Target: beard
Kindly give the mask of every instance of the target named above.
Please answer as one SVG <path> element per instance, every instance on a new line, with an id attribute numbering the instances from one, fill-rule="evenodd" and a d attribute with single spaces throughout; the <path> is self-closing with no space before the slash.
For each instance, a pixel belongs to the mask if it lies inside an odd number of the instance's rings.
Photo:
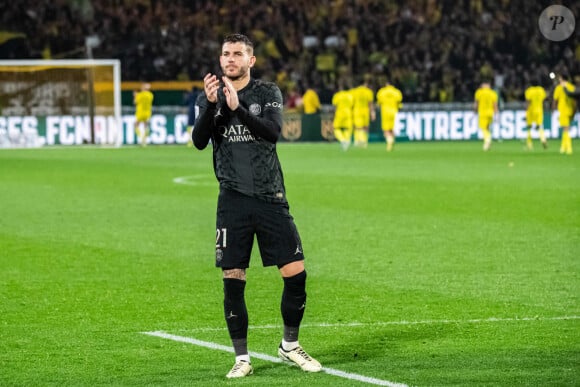
<path id="1" fill-rule="evenodd" d="M 249 66 L 245 65 L 238 67 L 236 70 L 232 71 L 233 70 L 228 71 L 226 67 L 222 67 L 222 71 L 225 76 L 231 80 L 234 81 L 238 80 L 245 77 L 248 73 L 249 69 Z"/>

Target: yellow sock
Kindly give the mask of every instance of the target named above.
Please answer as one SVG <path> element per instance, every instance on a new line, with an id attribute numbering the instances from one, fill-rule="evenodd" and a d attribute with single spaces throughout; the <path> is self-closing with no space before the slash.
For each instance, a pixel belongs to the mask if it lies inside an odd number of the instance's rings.
<path id="1" fill-rule="evenodd" d="M 483 130 L 484 134 L 484 141 L 489 141 L 491 137 L 491 131 L 490 133 L 489 129 L 485 129 Z"/>
<path id="2" fill-rule="evenodd" d="M 545 133 L 543 128 L 541 126 L 539 129 L 539 136 L 542 143 L 545 143 L 546 141 Z"/>
<path id="3" fill-rule="evenodd" d="M 141 143 L 141 136 L 142 138 L 141 132 L 141 128 L 142 127 L 138 126 L 136 127 L 135 128 L 135 133 L 137 138 L 137 142 Z"/>
<path id="4" fill-rule="evenodd" d="M 572 152 L 572 143 L 571 138 L 569 134 L 569 131 L 565 131 L 563 135 L 563 138 L 565 138 L 565 149 L 566 153 L 571 154 Z"/>
<path id="5" fill-rule="evenodd" d="M 483 147 L 484 151 L 488 150 L 490 148 L 491 142 L 491 133 L 488 129 L 484 128 L 486 129 L 482 129 L 483 133 L 483 137 L 484 141 Z"/>
<path id="6" fill-rule="evenodd" d="M 565 131 L 562 131 L 561 141 L 561 145 L 560 152 L 563 153 L 567 152 L 568 148 L 568 144 L 569 134 L 567 130 L 563 130 Z"/>

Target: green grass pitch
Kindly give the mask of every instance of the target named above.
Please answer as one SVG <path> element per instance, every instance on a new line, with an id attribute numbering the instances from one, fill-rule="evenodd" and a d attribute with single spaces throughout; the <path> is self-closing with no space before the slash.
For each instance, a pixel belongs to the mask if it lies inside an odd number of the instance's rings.
<path id="1" fill-rule="evenodd" d="M 224 376 L 234 362 L 232 353 L 142 334 L 159 331 L 229 347 L 230 343 L 223 319 L 221 273 L 214 266 L 215 211 L 217 191 L 209 149 L 203 152 L 184 147 L 63 148 L 0 151 L 0 386 L 68 385 L 267 386 L 345 386 L 372 385 L 363 379 L 420 386 L 580 386 L 580 156 L 560 156 L 556 139 L 547 150 L 524 151 L 520 141 L 495 143 L 491 152 L 481 152 L 481 142 L 398 143 L 394 152 L 386 153 L 383 144 L 373 143 L 367 149 L 340 150 L 339 144 L 278 144 L 291 210 L 302 236 L 308 273 L 308 305 L 300 338 L 304 348 L 328 368 L 357 376 L 353 379 L 327 373 L 309 374 L 280 363 L 254 358 L 255 375 L 229 382 Z M 249 350 L 274 357 L 282 333 L 279 306 L 282 284 L 276 268 L 262 268 L 256 248 L 248 274 L 247 301 L 250 317 Z"/>

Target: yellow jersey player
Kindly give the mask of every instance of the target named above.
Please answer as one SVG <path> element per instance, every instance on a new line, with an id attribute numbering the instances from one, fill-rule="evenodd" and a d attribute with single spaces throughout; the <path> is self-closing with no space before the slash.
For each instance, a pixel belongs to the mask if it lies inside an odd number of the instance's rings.
<path id="1" fill-rule="evenodd" d="M 366 148 L 368 143 L 370 120 L 375 121 L 374 96 L 374 92 L 369 86 L 369 80 L 365 77 L 364 83 L 361 85 L 351 90 L 354 102 L 353 108 L 354 142 L 355 146 L 358 146 Z"/>
<path id="2" fill-rule="evenodd" d="M 152 92 L 150 90 L 151 87 L 149 83 L 143 83 L 140 91 L 134 93 L 134 103 L 136 107 L 135 118 L 135 131 L 142 146 L 146 146 L 146 140 L 149 133 L 149 123 L 152 113 L 152 106 L 154 97 Z"/>
<path id="3" fill-rule="evenodd" d="M 576 102 L 572 97 L 568 96 L 564 89 L 566 89 L 570 92 L 574 91 L 575 87 L 570 83 L 565 75 L 560 75 L 559 79 L 560 83 L 555 89 L 553 95 L 553 108 L 557 108 L 559 115 L 559 125 L 562 131 L 560 153 L 571 155 L 572 153 L 572 142 L 570 137 L 569 130 L 576 108 Z"/>
<path id="4" fill-rule="evenodd" d="M 494 116 L 498 111 L 498 97 L 496 92 L 490 88 L 490 82 L 483 82 L 476 92 L 474 98 L 474 109 L 478 115 L 478 127 L 482 130 L 484 139 L 483 150 L 487 151 L 490 149 L 492 137 L 491 128 Z"/>
<path id="5" fill-rule="evenodd" d="M 332 104 L 335 108 L 335 112 L 333 121 L 334 135 L 337 140 L 341 143 L 342 148 L 346 151 L 350 145 L 353 132 L 353 106 L 354 100 L 352 94 L 346 90 L 340 90 L 333 95 Z"/>
<path id="6" fill-rule="evenodd" d="M 304 110 L 304 114 L 314 114 L 320 112 L 321 104 L 318 95 L 313 88 L 307 88 L 302 98 L 302 102 Z"/>
<path id="7" fill-rule="evenodd" d="M 533 149 L 532 136 L 532 130 L 538 130 L 540 139 L 545 150 L 547 147 L 547 143 L 543 127 L 543 105 L 547 95 L 545 89 L 541 86 L 539 81 L 535 81 L 533 85 L 527 88 L 525 92 L 525 99 L 527 104 L 526 113 L 527 137 L 526 143 L 527 149 L 531 150 Z"/>
<path id="8" fill-rule="evenodd" d="M 392 85 L 387 81 L 384 86 L 377 93 L 377 104 L 380 108 L 381 118 L 381 126 L 387 145 L 387 151 L 391 151 L 393 148 L 395 140 L 394 131 L 396 115 L 402 106 L 402 99 L 403 97 L 401 91 Z"/>

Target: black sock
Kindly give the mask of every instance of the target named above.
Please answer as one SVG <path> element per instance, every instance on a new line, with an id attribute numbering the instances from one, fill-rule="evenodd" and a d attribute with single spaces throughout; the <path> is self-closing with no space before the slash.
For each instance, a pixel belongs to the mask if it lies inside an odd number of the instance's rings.
<path id="1" fill-rule="evenodd" d="M 246 282 L 241 280 L 230 278 L 224 278 L 224 314 L 229 333 L 233 343 L 236 356 L 248 354 L 247 347 L 248 316 L 245 301 L 244 294 Z"/>
<path id="2" fill-rule="evenodd" d="M 306 270 L 294 276 L 283 278 L 284 282 L 284 288 L 281 303 L 281 310 L 285 328 L 284 329 L 284 340 L 288 342 L 298 341 L 299 327 L 304 314 L 306 303 L 306 293 L 305 289 L 306 279 Z"/>

